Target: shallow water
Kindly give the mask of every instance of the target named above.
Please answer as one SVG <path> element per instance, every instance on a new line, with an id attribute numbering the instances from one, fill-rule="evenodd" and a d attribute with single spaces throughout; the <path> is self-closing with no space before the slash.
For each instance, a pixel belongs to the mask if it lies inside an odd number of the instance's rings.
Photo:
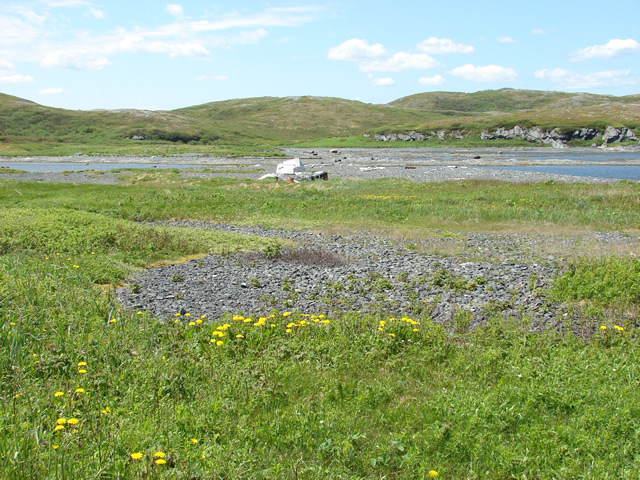
<path id="1" fill-rule="evenodd" d="M 129 169 L 152 168 L 164 169 L 173 168 L 181 168 L 179 169 L 201 167 L 203 165 L 173 164 L 151 164 L 129 163 L 109 163 L 97 162 L 93 163 L 63 162 L 20 162 L 2 161 L 1 165 L 6 166 L 12 169 L 21 170 L 32 173 L 55 173 L 90 170 L 100 170 L 104 171 L 109 170 Z M 0 169 L 1 174 L 3 169 Z"/>
<path id="2" fill-rule="evenodd" d="M 480 167 L 468 167 L 471 168 L 488 168 L 500 170 L 506 170 L 527 171 L 554 174 L 591 177 L 640 181 L 640 166 L 602 165 L 551 165 L 547 166 L 502 166 Z"/>

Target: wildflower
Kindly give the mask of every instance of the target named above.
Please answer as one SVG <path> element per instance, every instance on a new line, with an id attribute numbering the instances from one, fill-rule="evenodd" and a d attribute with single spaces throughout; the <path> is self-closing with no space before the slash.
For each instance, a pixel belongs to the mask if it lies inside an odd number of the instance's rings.
<path id="1" fill-rule="evenodd" d="M 14 326 L 17 324 L 14 322 L 10 322 L 9 324 L 10 326 Z"/>
<path id="2" fill-rule="evenodd" d="M 292 331 L 291 327 L 290 329 L 289 327 L 287 330 L 286 328 L 286 333 L 291 333 Z"/>
<path id="3" fill-rule="evenodd" d="M 607 326 L 606 325 L 602 325 L 600 328 L 601 331 L 605 331 L 607 328 Z"/>
<path id="4" fill-rule="evenodd" d="M 21 396 L 19 394 L 15 394 L 15 397 L 13 398 L 17 399 Z"/>
<path id="5" fill-rule="evenodd" d="M 155 462 L 157 465 L 161 465 L 166 464 L 166 460 L 162 459 L 163 458 L 159 458 L 155 460 Z"/>
<path id="6" fill-rule="evenodd" d="M 54 445 L 56 444 L 52 445 L 52 447 L 55 451 L 56 450 L 59 448 L 59 445 Z"/>
<path id="7" fill-rule="evenodd" d="M 217 346 L 221 346 L 224 345 L 224 342 L 220 340 L 219 339 L 216 343 Z"/>
<path id="8" fill-rule="evenodd" d="M 159 451 L 154 454 L 154 458 L 163 458 L 165 457 L 165 453 L 161 451 Z"/>
<path id="9" fill-rule="evenodd" d="M 79 362 L 78 362 L 77 366 L 80 367 L 87 366 L 87 363 L 83 361 Z"/>
<path id="10" fill-rule="evenodd" d="M 389 333 L 389 336 L 394 338 L 397 336 L 395 334 L 391 333 Z"/>
<path id="11" fill-rule="evenodd" d="M 624 328 L 620 326 L 616 325 L 615 324 L 614 328 L 619 331 L 624 331 Z"/>
<path id="12" fill-rule="evenodd" d="M 54 393 L 54 397 L 61 397 L 65 394 L 61 391 L 58 391 Z"/>
<path id="13" fill-rule="evenodd" d="M 430 470 L 428 473 L 431 478 L 434 478 L 438 476 L 439 475 L 437 471 L 433 470 Z"/>
<path id="14" fill-rule="evenodd" d="M 70 425 L 77 425 L 79 423 L 78 419 L 74 418 L 71 418 L 66 422 Z"/>
<path id="15" fill-rule="evenodd" d="M 238 334 L 237 333 L 236 338 L 240 339 L 244 338 L 244 335 L 240 334 Z"/>
<path id="16" fill-rule="evenodd" d="M 223 331 L 217 330 L 213 332 L 212 331 L 212 336 L 223 337 L 225 336 L 225 333 Z"/>
<path id="17" fill-rule="evenodd" d="M 140 452 L 137 452 L 130 454 L 130 457 L 134 460 L 139 460 L 143 458 L 143 454 Z"/>
<path id="18" fill-rule="evenodd" d="M 75 391 L 75 393 L 86 393 L 86 391 L 82 388 L 77 388 Z"/>
<path id="19" fill-rule="evenodd" d="M 65 425 L 67 422 L 68 421 L 64 418 L 60 418 L 56 421 L 57 425 Z"/>
<path id="20" fill-rule="evenodd" d="M 86 374 L 87 372 L 87 370 L 85 369 L 80 369 L 79 368 L 78 373 L 82 374 Z"/>
<path id="21" fill-rule="evenodd" d="M 72 268 L 78 269 L 81 267 L 78 265 L 74 265 L 76 264 L 72 265 Z"/>
<path id="22" fill-rule="evenodd" d="M 193 443 L 194 445 L 199 443 L 199 440 L 195 438 L 192 438 L 191 441 L 192 445 Z"/>
<path id="23" fill-rule="evenodd" d="M 325 320 L 321 320 L 320 323 L 325 324 L 329 324 L 330 322 L 329 320 L 323 319 Z"/>
<path id="24" fill-rule="evenodd" d="M 197 319 L 195 323 L 197 324 L 201 324 L 203 323 L 202 319 Z"/>
<path id="25" fill-rule="evenodd" d="M 419 332 L 419 329 L 415 328 L 411 330 L 414 332 Z"/>
<path id="26" fill-rule="evenodd" d="M 62 425 L 56 425 L 55 429 L 54 427 L 54 432 L 57 431 L 64 430 L 65 427 Z"/>
<path id="27" fill-rule="evenodd" d="M 291 315 L 291 312 L 287 311 L 286 311 L 281 314 L 285 317 L 287 317 Z"/>
<path id="28" fill-rule="evenodd" d="M 137 315 L 141 316 L 139 315 L 143 315 L 143 312 L 142 311 L 138 311 L 137 314 Z"/>
<path id="29" fill-rule="evenodd" d="M 189 317 L 192 315 L 189 313 L 185 313 L 185 317 Z"/>
<path id="30" fill-rule="evenodd" d="M 175 317 L 180 317 L 181 315 L 178 311 L 176 314 L 175 312 Z"/>
<path id="31" fill-rule="evenodd" d="M 189 326 L 195 326 L 196 324 L 196 323 L 192 321 L 193 322 L 189 322 L 188 325 Z"/>
<path id="32" fill-rule="evenodd" d="M 109 320 L 109 323 L 113 324 L 117 322 L 117 319 L 113 318 Z"/>

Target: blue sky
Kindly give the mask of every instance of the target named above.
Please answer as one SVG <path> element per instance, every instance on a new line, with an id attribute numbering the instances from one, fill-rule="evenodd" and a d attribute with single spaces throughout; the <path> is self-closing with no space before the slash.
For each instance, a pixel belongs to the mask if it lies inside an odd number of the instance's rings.
<path id="1" fill-rule="evenodd" d="M 119 108 L 171 109 L 233 98 L 310 95 L 338 97 L 370 103 L 385 103 L 404 96 L 427 91 L 453 91 L 470 92 L 507 87 L 512 88 L 623 95 L 640 93 L 640 3 L 609 4 L 593 1 L 418 1 L 283 0 L 279 1 L 184 1 L 0 0 L 0 91 L 52 106 L 74 109 Z"/>

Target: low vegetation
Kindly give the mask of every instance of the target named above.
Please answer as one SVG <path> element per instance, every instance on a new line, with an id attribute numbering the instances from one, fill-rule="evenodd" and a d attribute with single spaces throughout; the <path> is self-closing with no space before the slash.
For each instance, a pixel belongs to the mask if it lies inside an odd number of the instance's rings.
<path id="1" fill-rule="evenodd" d="M 569 478 L 636 479 L 640 473 L 637 419 L 640 339 L 637 327 L 637 258 L 609 257 L 575 261 L 547 294 L 575 305 L 581 315 L 555 318 L 555 328 L 533 333 L 527 316 L 495 317 L 484 327 L 469 333 L 462 311 L 452 332 L 431 321 L 428 310 L 416 317 L 346 311 L 328 318 L 323 312 L 274 311 L 269 313 L 231 311 L 219 318 L 207 318 L 204 311 L 179 311 L 169 318 L 155 318 L 144 310 L 124 311 L 112 291 L 133 269 L 161 259 L 176 261 L 186 255 L 256 251 L 280 261 L 310 252 L 286 248 L 274 240 L 136 222 L 175 219 L 191 219 L 332 229 L 347 227 L 383 230 L 399 235 L 427 233 L 442 227 L 454 238 L 457 230 L 587 230 L 591 228 L 638 231 L 640 191 L 635 183 L 597 186 L 546 184 L 525 185 L 479 182 L 422 185 L 393 180 L 290 185 L 219 179 L 166 186 L 158 176 L 156 183 L 119 186 L 45 184 L 2 180 L 0 186 L 0 332 L 0 477 L 9 479 L 38 478 L 266 478 L 393 478 L 492 479 Z M 442 270 L 429 280 L 464 290 L 470 286 Z M 342 261 L 330 252 L 314 252 L 315 266 Z M 575 324 L 595 322 L 596 329 L 577 329 Z"/>
<path id="2" fill-rule="evenodd" d="M 267 156 L 280 155 L 278 148 L 285 145 L 336 146 L 390 146 L 362 136 L 377 132 L 406 132 L 412 130 L 427 132 L 438 130 L 467 132 L 467 139 L 448 138 L 444 141 L 436 139 L 411 145 L 470 147 L 527 145 L 521 140 L 480 140 L 481 131 L 517 125 L 574 131 L 585 126 L 603 131 L 608 125 L 637 129 L 640 125 L 640 112 L 638 96 L 619 97 L 573 93 L 502 89 L 471 93 L 433 92 L 404 97 L 386 105 L 375 105 L 337 98 L 319 97 L 264 97 L 213 102 L 170 111 L 118 110 L 73 111 L 43 106 L 27 100 L 0 94 L 0 155 L 37 155 L 110 154 L 167 155 L 185 153 L 200 153 L 210 155 L 248 155 Z"/>

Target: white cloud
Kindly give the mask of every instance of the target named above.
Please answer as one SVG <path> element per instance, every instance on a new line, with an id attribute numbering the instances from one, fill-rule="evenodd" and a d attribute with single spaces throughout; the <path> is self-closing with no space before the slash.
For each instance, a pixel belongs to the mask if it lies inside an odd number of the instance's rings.
<path id="1" fill-rule="evenodd" d="M 547 80 L 561 88 L 572 89 L 585 89 L 603 87 L 610 87 L 624 85 L 631 85 L 640 84 L 640 79 L 631 77 L 631 70 L 616 70 L 595 72 L 584 74 L 564 69 L 557 68 L 540 70 L 535 72 L 535 77 L 542 80 Z"/>
<path id="2" fill-rule="evenodd" d="M 476 66 L 472 64 L 467 64 L 460 67 L 454 68 L 450 73 L 455 76 L 463 78 L 469 81 L 478 82 L 508 82 L 516 80 L 518 76 L 514 69 L 508 68 L 496 65 Z"/>
<path id="3" fill-rule="evenodd" d="M 596 45 L 577 50 L 572 56 L 571 60 L 578 61 L 593 58 L 607 58 L 624 54 L 631 53 L 640 54 L 640 42 L 630 38 L 628 39 L 613 39 L 603 45 Z"/>
<path id="4" fill-rule="evenodd" d="M 212 80 L 213 81 L 225 81 L 230 79 L 227 75 L 202 75 L 198 77 L 195 80 L 199 82 Z"/>
<path id="5" fill-rule="evenodd" d="M 88 5 L 89 3 L 84 0 L 42 0 L 40 1 L 50 7 L 72 7 Z"/>
<path id="6" fill-rule="evenodd" d="M 532 29 L 531 33 L 534 35 L 544 35 L 548 34 L 548 32 L 542 29 L 536 28 L 534 29 Z"/>
<path id="7" fill-rule="evenodd" d="M 501 36 L 503 37 L 498 37 L 496 40 L 501 43 L 510 44 L 518 43 L 517 42 L 517 40 L 510 36 Z"/>
<path id="8" fill-rule="evenodd" d="M 7 46 L 11 45 L 28 43 L 34 40 L 38 35 L 38 29 L 29 23 L 17 18 L 4 15 L 0 15 L 0 45 Z"/>
<path id="9" fill-rule="evenodd" d="M 330 48 L 328 52 L 328 59 L 339 60 L 357 61 L 366 58 L 370 58 L 382 56 L 386 53 L 383 45 L 378 43 L 373 45 L 369 45 L 366 40 L 352 38 L 335 47 Z"/>
<path id="10" fill-rule="evenodd" d="M 12 84 L 25 83 L 29 83 L 34 81 L 34 78 L 28 75 L 10 74 L 6 74 L 0 73 L 0 83 L 8 83 Z"/>
<path id="11" fill-rule="evenodd" d="M 64 89 L 60 88 L 44 88 L 39 91 L 40 94 L 45 95 L 58 95 L 64 93 Z"/>
<path id="12" fill-rule="evenodd" d="M 12 70 L 15 68 L 15 64 L 10 61 L 0 58 L 0 69 L 3 69 Z"/>
<path id="13" fill-rule="evenodd" d="M 381 78 L 375 77 L 371 74 L 369 74 L 368 77 L 371 81 L 374 86 L 391 86 L 395 84 L 394 80 L 393 79 L 389 77 Z"/>
<path id="14" fill-rule="evenodd" d="M 417 50 L 431 54 L 465 53 L 470 53 L 474 51 L 474 47 L 470 45 L 458 44 L 454 43 L 452 40 L 445 38 L 430 37 L 417 45 Z"/>
<path id="15" fill-rule="evenodd" d="M 404 52 L 398 52 L 388 59 L 365 62 L 360 65 L 360 70 L 364 72 L 397 72 L 412 69 L 428 69 L 440 66 L 440 63 L 427 54 L 411 54 Z"/>
<path id="16" fill-rule="evenodd" d="M 89 8 L 91 9 L 89 10 L 92 16 L 96 19 L 103 19 L 105 18 L 105 14 L 101 10 L 93 8 Z"/>
<path id="17" fill-rule="evenodd" d="M 182 6 L 178 4 L 169 4 L 166 6 L 166 10 L 170 15 L 178 17 L 183 15 L 184 11 Z"/>
<path id="18" fill-rule="evenodd" d="M 423 85 L 434 86 L 436 86 L 441 85 L 445 83 L 445 79 L 443 76 L 439 75 L 434 75 L 436 76 L 428 77 L 422 77 L 419 79 L 419 83 Z"/>
<path id="19" fill-rule="evenodd" d="M 91 71 L 101 70 L 106 66 L 112 64 L 105 56 L 95 56 L 93 51 L 76 51 L 70 50 L 66 51 L 60 50 L 50 52 L 44 55 L 40 62 L 40 66 L 47 68 L 68 68 L 78 70 L 93 70 Z"/>

